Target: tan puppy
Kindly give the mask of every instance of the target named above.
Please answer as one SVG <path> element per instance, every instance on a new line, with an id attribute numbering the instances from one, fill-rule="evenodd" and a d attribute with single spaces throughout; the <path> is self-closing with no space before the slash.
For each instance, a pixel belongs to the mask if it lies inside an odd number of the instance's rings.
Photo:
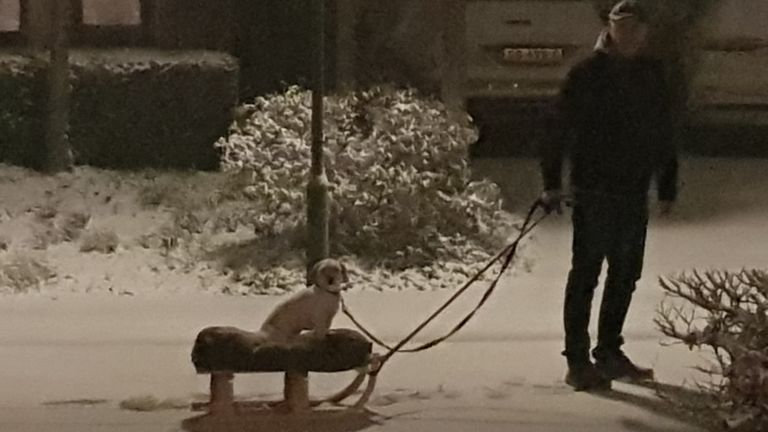
<path id="1" fill-rule="evenodd" d="M 276 307 L 264 322 L 259 332 L 267 341 L 281 343 L 290 342 L 305 330 L 313 331 L 313 337 L 320 338 L 325 337 L 340 306 L 340 293 L 344 288 L 344 284 L 349 281 L 346 268 L 343 264 L 334 259 L 324 259 L 313 265 L 307 277 L 308 288 L 293 295 Z"/>

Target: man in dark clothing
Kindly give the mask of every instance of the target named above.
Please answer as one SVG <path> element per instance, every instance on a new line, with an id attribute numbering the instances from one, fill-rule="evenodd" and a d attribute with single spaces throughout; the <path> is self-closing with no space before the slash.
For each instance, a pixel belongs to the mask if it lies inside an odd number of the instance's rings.
<path id="1" fill-rule="evenodd" d="M 636 366 L 622 351 L 622 331 L 636 283 L 641 275 L 648 218 L 648 194 L 652 178 L 656 178 L 659 200 L 665 213 L 676 197 L 677 158 L 674 146 L 670 96 L 661 64 L 643 55 L 648 29 L 647 16 L 634 0 L 623 0 L 611 10 L 608 28 L 601 36 L 594 54 L 574 67 L 562 89 L 558 105 L 558 133 L 544 145 L 541 162 L 544 185 L 541 201 L 547 209 L 560 211 L 562 165 L 567 148 L 570 157 L 573 204 L 572 265 L 566 288 L 564 313 L 565 335 L 565 354 L 568 364 L 566 382 L 577 390 L 608 389 L 612 380 L 624 378 L 636 380 L 652 379 L 654 371 Z M 595 363 L 590 360 L 590 339 L 588 328 L 593 297 L 602 268 L 603 260 L 607 260 L 608 268 L 598 324 L 598 342 L 592 353 Z"/>

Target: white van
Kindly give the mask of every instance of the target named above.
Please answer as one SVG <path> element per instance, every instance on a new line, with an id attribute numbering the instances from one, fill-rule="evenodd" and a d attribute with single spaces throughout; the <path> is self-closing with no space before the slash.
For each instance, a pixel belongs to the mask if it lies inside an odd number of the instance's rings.
<path id="1" fill-rule="evenodd" d="M 727 124 L 768 125 L 768 25 L 768 1 L 760 0 L 721 0 L 717 8 L 706 18 L 705 25 L 707 39 L 692 87 L 691 104 L 695 120 L 704 123 Z"/>
<path id="2" fill-rule="evenodd" d="M 556 126 L 545 123 L 546 115 L 567 73 L 573 65 L 591 53 L 603 24 L 593 2 L 588 0 L 469 0 L 466 10 L 467 71 L 466 94 L 467 107 L 481 128 L 481 152 L 490 155 L 530 154 L 547 128 Z M 748 137 L 761 142 L 763 134 L 755 135 L 755 129 L 768 125 L 768 25 L 768 0 L 720 0 L 719 5 L 705 19 L 705 45 L 691 87 L 689 130 L 693 137 L 688 144 L 711 153 L 735 151 L 749 152 L 756 145 L 748 139 L 733 137 L 733 130 L 750 130 Z M 726 136 L 717 135 L 714 129 L 732 131 Z M 706 137 L 716 137 L 712 143 L 704 143 Z"/>

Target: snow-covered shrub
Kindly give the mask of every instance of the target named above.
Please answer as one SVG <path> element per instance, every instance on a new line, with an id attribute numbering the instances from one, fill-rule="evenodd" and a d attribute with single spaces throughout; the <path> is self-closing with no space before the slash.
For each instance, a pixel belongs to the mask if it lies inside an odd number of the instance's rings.
<path id="1" fill-rule="evenodd" d="M 465 260 L 470 263 L 487 258 L 487 252 L 506 241 L 513 219 L 503 211 L 499 187 L 490 181 L 471 181 L 467 150 L 477 137 L 468 117 L 457 119 L 438 100 L 421 96 L 414 90 L 377 87 L 372 89 L 327 96 L 325 103 L 325 167 L 331 190 L 331 247 L 334 255 L 348 255 L 393 270 L 427 266 L 439 260 Z M 265 236 L 282 236 L 300 233 L 293 238 L 302 239 L 306 221 L 305 199 L 310 157 L 311 92 L 292 86 L 285 93 L 259 98 L 242 109 L 246 114 L 235 123 L 232 135 L 216 143 L 222 152 L 222 169 L 236 174 L 243 195 L 254 201 L 253 211 L 240 216 L 240 223 L 251 223 L 256 232 Z"/>
<path id="2" fill-rule="evenodd" d="M 717 271 L 699 272 L 661 280 L 661 286 L 669 297 L 661 306 L 655 322 L 665 335 L 692 348 L 707 349 L 714 356 L 712 367 L 699 369 L 714 378 L 713 382 L 705 385 L 719 401 L 724 411 L 728 425 L 751 431 L 768 430 L 768 272 L 757 270 L 743 270 L 739 272 Z"/>

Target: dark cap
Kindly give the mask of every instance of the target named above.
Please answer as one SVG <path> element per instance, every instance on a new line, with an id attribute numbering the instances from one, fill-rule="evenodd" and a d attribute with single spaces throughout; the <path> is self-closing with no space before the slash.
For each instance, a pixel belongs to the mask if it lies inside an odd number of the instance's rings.
<path id="1" fill-rule="evenodd" d="M 647 22 L 647 14 L 637 0 L 621 0 L 612 8 L 608 16 L 610 21 L 618 21 L 629 18 L 635 18 L 642 22 Z"/>

